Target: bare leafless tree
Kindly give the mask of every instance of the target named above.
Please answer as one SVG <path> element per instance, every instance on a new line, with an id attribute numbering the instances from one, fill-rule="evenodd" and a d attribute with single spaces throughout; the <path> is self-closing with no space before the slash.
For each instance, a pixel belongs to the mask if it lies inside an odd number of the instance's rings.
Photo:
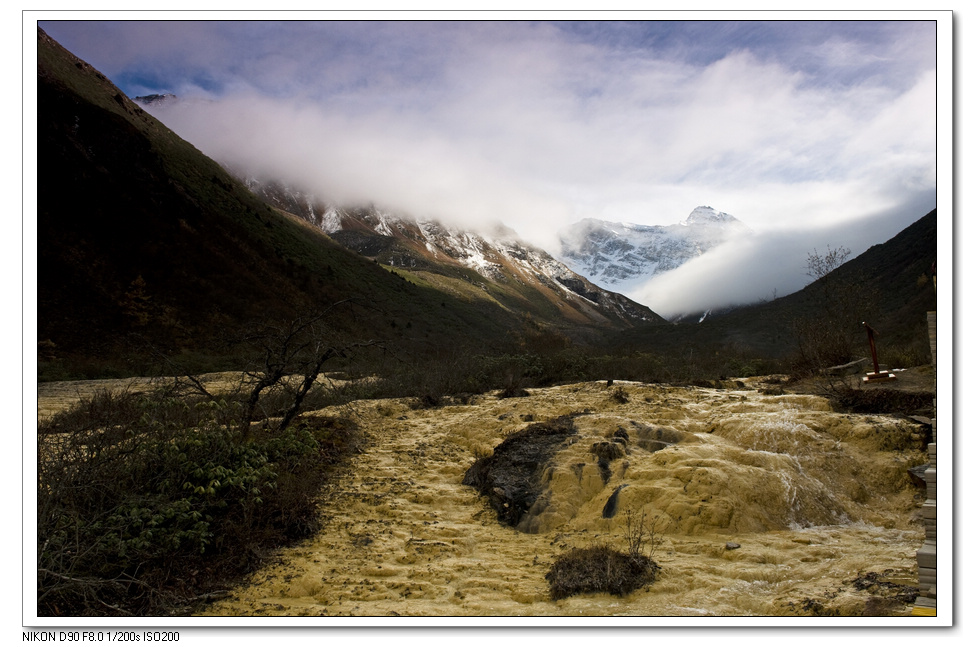
<path id="1" fill-rule="evenodd" d="M 828 244 L 826 252 L 821 254 L 816 248 L 807 255 L 806 274 L 814 281 L 827 278 L 830 273 L 845 263 L 851 253 L 851 249 L 841 246 L 833 250 Z"/>
<path id="2" fill-rule="evenodd" d="M 660 515 L 656 515 L 648 524 L 645 511 L 641 511 L 639 519 L 635 518 L 631 511 L 627 510 L 625 514 L 626 518 L 626 529 L 624 535 L 630 555 L 635 557 L 643 554 L 645 548 L 649 549 L 647 555 L 652 560 L 660 540 L 659 533 L 657 527 L 660 521 Z"/>
<path id="3" fill-rule="evenodd" d="M 330 317 L 352 302 L 340 301 L 309 314 L 299 315 L 285 323 L 269 323 L 253 328 L 241 340 L 252 352 L 256 366 L 245 372 L 248 392 L 244 401 L 240 427 L 242 440 L 250 440 L 252 432 L 252 421 L 263 393 L 278 386 L 289 389 L 289 404 L 277 426 L 279 430 L 285 429 L 299 413 L 306 397 L 322 373 L 327 362 L 335 357 L 346 358 L 357 349 L 384 344 L 381 340 L 347 340 L 329 324 Z"/>
<path id="4" fill-rule="evenodd" d="M 836 272 L 850 257 L 850 250 L 842 246 L 835 248 L 827 245 L 826 252 L 822 253 L 815 249 L 807 256 L 806 273 L 813 280 L 807 291 L 813 300 L 808 306 L 809 310 L 794 320 L 791 325 L 797 346 L 798 354 L 794 368 L 802 372 L 815 372 L 830 366 L 846 363 L 853 358 L 856 339 L 862 328 L 860 324 L 867 315 L 875 299 L 873 293 L 863 281 L 849 272 Z"/>

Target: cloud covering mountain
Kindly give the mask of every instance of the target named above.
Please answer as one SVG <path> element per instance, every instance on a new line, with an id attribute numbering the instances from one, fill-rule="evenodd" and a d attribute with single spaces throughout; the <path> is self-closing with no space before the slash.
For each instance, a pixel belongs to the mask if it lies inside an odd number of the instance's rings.
<path id="1" fill-rule="evenodd" d="M 211 157 L 291 179 L 336 202 L 366 201 L 459 226 L 474 227 L 501 220 L 537 245 L 553 250 L 557 230 L 584 217 L 654 226 L 672 223 L 703 203 L 743 218 L 772 249 L 756 249 L 747 259 L 718 256 L 733 264 L 714 269 L 724 276 L 776 276 L 776 285 L 752 285 L 750 293 L 782 292 L 802 278 L 793 267 L 750 266 L 774 257 L 782 241 L 801 237 L 807 247 L 845 244 L 855 253 L 892 235 L 935 205 L 935 21 L 658 21 L 635 22 L 230 22 L 43 22 L 51 35 L 104 71 L 130 95 L 173 92 L 186 99 L 152 112 Z M 683 294 L 708 292 L 699 275 L 685 270 L 670 280 L 687 280 Z M 653 310 L 667 310 L 665 302 L 646 302 Z M 667 291 L 646 292 L 668 301 Z"/>
<path id="2" fill-rule="evenodd" d="M 664 226 L 658 225 L 649 226 L 585 219 L 561 231 L 559 256 L 571 267 L 591 280 L 624 292 L 644 283 L 654 275 L 675 269 L 690 260 L 725 242 L 750 233 L 748 227 L 729 214 L 719 212 L 710 207 L 702 206 L 694 209 L 687 218 L 677 224 Z"/>

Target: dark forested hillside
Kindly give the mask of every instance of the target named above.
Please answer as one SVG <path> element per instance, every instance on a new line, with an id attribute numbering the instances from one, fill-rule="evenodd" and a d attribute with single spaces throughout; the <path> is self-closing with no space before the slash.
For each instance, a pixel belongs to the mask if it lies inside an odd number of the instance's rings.
<path id="1" fill-rule="evenodd" d="M 350 303 L 335 326 L 354 336 L 387 340 L 401 350 L 424 352 L 471 343 L 485 350 L 507 343 L 521 332 L 536 333 L 539 328 L 571 333 L 578 323 L 507 308 L 490 299 L 452 293 L 384 267 L 340 245 L 301 220 L 267 205 L 227 172 L 128 99 L 107 78 L 38 30 L 38 256 L 37 279 L 39 358 L 43 365 L 72 364 L 90 376 L 140 370 L 149 352 L 219 355 L 224 341 L 250 322 L 286 319 L 340 301 Z"/>

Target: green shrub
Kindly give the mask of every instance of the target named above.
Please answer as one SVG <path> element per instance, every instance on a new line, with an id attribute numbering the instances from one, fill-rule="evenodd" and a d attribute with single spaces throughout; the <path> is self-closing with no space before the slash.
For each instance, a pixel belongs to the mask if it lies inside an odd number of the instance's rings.
<path id="1" fill-rule="evenodd" d="M 82 403 L 77 410 L 59 417 L 38 436 L 38 614 L 42 616 L 169 613 L 192 598 L 255 565 L 270 548 L 298 538 L 316 529 L 316 498 L 325 477 L 325 468 L 353 446 L 355 426 L 316 418 L 278 433 L 258 432 L 251 442 L 241 442 L 232 413 L 240 408 L 222 401 L 189 401 L 178 398 L 103 394 Z"/>

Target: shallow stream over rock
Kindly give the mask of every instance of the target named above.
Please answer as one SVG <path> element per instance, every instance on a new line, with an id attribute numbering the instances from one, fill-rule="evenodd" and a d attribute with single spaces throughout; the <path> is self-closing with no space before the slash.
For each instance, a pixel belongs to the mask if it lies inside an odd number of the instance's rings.
<path id="1" fill-rule="evenodd" d="M 616 382 L 579 384 L 531 390 L 529 397 L 502 399 L 485 394 L 469 404 L 414 410 L 408 400 L 363 401 L 329 410 L 328 414 L 353 417 L 370 436 L 367 447 L 322 497 L 323 528 L 316 536 L 281 553 L 227 597 L 204 610 L 203 615 L 342 616 L 571 616 L 575 615 L 700 616 L 864 615 L 882 610 L 885 615 L 910 615 L 904 593 L 917 584 L 916 552 L 924 538 L 918 515 L 923 493 L 911 480 L 908 469 L 924 462 L 922 428 L 909 420 L 888 416 L 833 413 L 826 399 L 808 395 L 764 395 L 753 389 L 727 390 Z M 654 584 L 622 598 L 604 594 L 580 595 L 552 602 L 545 575 L 557 557 L 568 549 L 605 541 L 625 551 L 627 518 L 656 519 L 652 558 L 663 568 Z M 489 499 L 462 481 L 477 457 L 487 456 L 512 433 L 569 415 L 575 432 L 564 437 L 537 471 L 537 490 L 513 527 L 501 522 Z"/>

